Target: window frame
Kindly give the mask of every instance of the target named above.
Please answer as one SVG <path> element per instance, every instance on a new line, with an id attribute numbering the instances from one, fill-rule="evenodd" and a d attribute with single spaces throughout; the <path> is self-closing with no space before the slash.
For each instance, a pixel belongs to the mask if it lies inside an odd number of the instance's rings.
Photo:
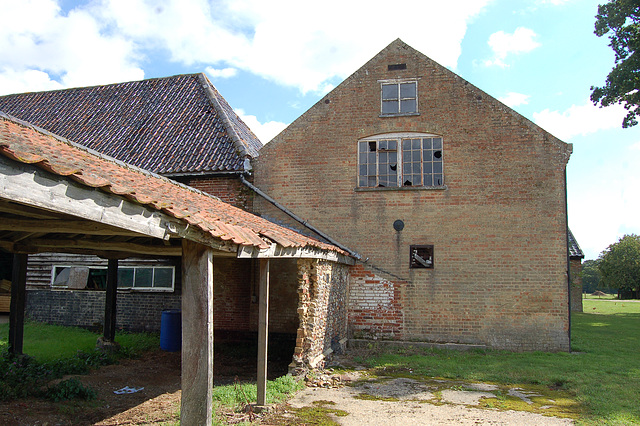
<path id="1" fill-rule="evenodd" d="M 418 78 L 407 78 L 403 79 L 379 80 L 380 86 L 380 117 L 388 117 L 405 116 L 420 115 L 419 108 L 419 101 Z M 407 84 L 413 84 L 415 89 L 415 96 L 402 96 L 402 86 Z M 406 102 L 415 100 L 415 110 L 402 112 L 403 101 Z M 385 97 L 385 87 L 396 86 L 396 91 L 397 97 Z M 394 101 L 397 102 L 397 111 L 393 112 L 385 112 L 385 103 L 390 103 Z"/>
<path id="2" fill-rule="evenodd" d="M 434 269 L 435 260 L 434 245 L 430 244 L 426 245 L 424 244 L 422 245 L 410 245 L 409 268 L 412 269 Z M 422 263 L 414 258 L 414 253 L 420 255 L 427 263 L 427 265 L 422 264 Z"/>
<path id="3" fill-rule="evenodd" d="M 117 271 L 134 270 L 133 279 L 133 284 L 135 284 L 136 269 L 152 269 L 151 286 L 139 286 L 141 287 L 130 286 L 122 287 L 119 280 L 117 289 L 118 291 L 149 292 L 175 292 L 176 277 L 175 274 L 176 267 L 169 265 L 129 265 L 119 267 Z M 50 285 L 52 289 L 63 290 L 105 291 L 102 289 L 90 289 L 86 288 L 80 289 L 69 288 L 68 284 L 66 285 L 58 285 L 54 284 L 57 276 L 56 271 L 59 268 L 88 268 L 91 275 L 91 270 L 108 270 L 105 266 L 70 264 L 52 264 Z M 171 287 L 154 287 L 155 281 L 156 269 L 171 269 Z"/>
<path id="4" fill-rule="evenodd" d="M 357 167 L 356 190 L 395 190 L 418 189 L 446 189 L 444 169 L 444 138 L 437 134 L 405 132 L 381 134 L 360 139 L 357 143 Z M 412 144 L 417 139 L 421 146 L 415 150 L 420 156 L 419 162 L 415 161 L 405 161 L 408 159 L 413 160 L 414 151 L 408 154 L 403 148 L 404 143 L 410 140 Z M 390 152 L 395 153 L 396 179 L 395 184 L 390 184 L 389 176 L 393 176 L 380 167 L 387 164 L 392 171 L 391 163 L 386 158 L 393 158 Z M 415 177 L 420 176 L 420 184 L 405 185 L 408 175 Z M 406 167 L 410 165 L 418 165 L 420 170 L 416 173 L 406 173 Z M 390 142 L 395 142 L 395 150 L 389 148 Z M 371 182 L 372 171 L 375 171 L 375 182 Z M 425 183 L 425 176 L 430 176 L 431 182 Z M 431 153 L 431 158 L 425 158 L 426 151 Z M 430 148 L 426 148 L 426 140 L 430 140 Z M 375 143 L 375 155 L 372 149 Z M 436 183 L 435 179 L 439 179 L 440 183 Z M 374 156 L 376 164 L 372 163 Z M 362 152 L 363 147 L 368 151 Z"/>

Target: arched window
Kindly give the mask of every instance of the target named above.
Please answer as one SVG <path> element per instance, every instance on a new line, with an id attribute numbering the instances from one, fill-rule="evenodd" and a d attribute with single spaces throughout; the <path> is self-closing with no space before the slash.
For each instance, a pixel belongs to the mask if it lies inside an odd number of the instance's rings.
<path id="1" fill-rule="evenodd" d="M 444 187 L 443 166 L 443 140 L 441 136 L 428 134 L 408 133 L 396 133 L 392 134 L 384 134 L 358 140 L 358 187 Z"/>

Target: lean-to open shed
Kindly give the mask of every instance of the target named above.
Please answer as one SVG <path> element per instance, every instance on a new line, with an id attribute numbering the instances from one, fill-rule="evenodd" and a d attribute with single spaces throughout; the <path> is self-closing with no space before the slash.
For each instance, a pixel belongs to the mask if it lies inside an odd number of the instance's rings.
<path id="1" fill-rule="evenodd" d="M 207 424 L 211 423 L 211 390 L 213 383 L 213 262 L 216 257 L 260 257 L 260 311 L 258 377 L 259 392 L 258 403 L 264 403 L 264 387 L 266 380 L 266 346 L 268 323 L 269 258 L 280 257 L 320 259 L 324 262 L 351 264 L 353 260 L 341 249 L 304 236 L 224 203 L 215 198 L 164 178 L 111 159 L 4 114 L 0 113 L 0 249 L 13 253 L 14 259 L 9 348 L 15 352 L 21 353 L 27 254 L 49 252 L 93 254 L 109 259 L 109 273 L 105 311 L 105 339 L 113 339 L 116 293 L 117 259 L 133 256 L 182 256 L 182 398 L 181 419 L 184 425 Z M 318 330 L 301 331 L 300 341 L 313 340 Z"/>

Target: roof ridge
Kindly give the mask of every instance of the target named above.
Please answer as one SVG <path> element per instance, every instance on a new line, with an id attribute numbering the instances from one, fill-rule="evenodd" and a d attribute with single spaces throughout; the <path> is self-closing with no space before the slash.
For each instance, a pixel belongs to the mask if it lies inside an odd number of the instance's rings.
<path id="1" fill-rule="evenodd" d="M 219 94 L 217 90 L 209 80 L 205 74 L 201 72 L 198 76 L 207 96 L 212 103 L 214 107 L 218 112 L 226 130 L 229 136 L 240 153 L 242 157 L 253 157 L 249 151 L 248 146 L 238 134 L 234 125 L 229 118 L 227 113 L 221 104 L 216 93 Z"/>
<path id="2" fill-rule="evenodd" d="M 122 161 L 108 155 L 104 154 L 78 143 L 65 138 L 33 124 L 15 117 L 0 110 L 0 117 L 31 129 L 42 134 L 53 138 L 59 141 L 70 145 L 77 149 L 82 150 L 98 157 L 106 161 L 112 162 L 120 166 L 142 174 L 166 181 L 191 191 L 217 200 L 222 202 L 222 200 L 218 197 L 182 183 L 150 171 Z"/>
<path id="3" fill-rule="evenodd" d="M 23 92 L 0 95 L 0 98 L 6 97 L 10 97 L 18 95 L 45 93 L 64 92 L 69 91 L 90 89 L 113 86 L 123 85 L 133 83 L 139 83 L 152 81 L 157 80 L 168 80 L 173 79 L 178 77 L 182 77 L 197 76 L 203 73 L 188 73 L 184 74 L 178 74 L 170 76 L 147 78 L 136 80 L 132 80 L 120 82 L 116 82 L 104 84 L 97 84 L 89 86 L 82 86 L 70 87 L 59 89 L 47 90 L 28 92 Z"/>

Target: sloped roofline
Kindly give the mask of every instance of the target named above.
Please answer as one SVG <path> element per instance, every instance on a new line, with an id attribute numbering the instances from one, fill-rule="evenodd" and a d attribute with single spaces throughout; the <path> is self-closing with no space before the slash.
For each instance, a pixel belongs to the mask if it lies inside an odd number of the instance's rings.
<path id="1" fill-rule="evenodd" d="M 248 157 L 252 158 L 258 155 L 256 153 L 252 153 L 249 148 L 247 143 L 240 137 L 235 127 L 229 118 L 228 114 L 222 106 L 218 97 L 221 96 L 204 73 L 199 73 L 198 77 L 204 89 L 208 99 L 214 106 L 219 113 L 225 127 L 241 157 Z M 249 127 L 246 128 L 250 131 Z"/>
<path id="2" fill-rule="evenodd" d="M 0 154 L 20 163 L 28 164 L 65 178 L 69 178 L 82 185 L 116 195 L 143 206 L 170 216 L 216 239 L 243 247 L 252 247 L 256 250 L 273 250 L 274 244 L 287 250 L 299 248 L 306 254 L 300 257 L 311 257 L 315 251 L 337 253 L 339 259 L 347 259 L 350 254 L 337 247 L 302 235 L 223 202 L 208 194 L 164 177 L 128 164 L 85 147 L 4 113 L 0 111 Z"/>
<path id="3" fill-rule="evenodd" d="M 365 70 L 369 64 L 377 60 L 377 58 L 387 50 L 397 47 L 408 49 L 423 57 L 441 70 L 460 82 L 465 89 L 475 92 L 482 96 L 482 100 L 487 99 L 494 104 L 517 119 L 533 131 L 542 133 L 544 137 L 551 140 L 560 146 L 564 161 L 567 162 L 573 150 L 573 145 L 563 141 L 522 115 L 492 96 L 483 91 L 454 72 L 443 66 L 423 53 L 410 46 L 399 38 L 397 38 L 361 66 L 339 84 L 330 92 L 321 97 L 313 106 L 308 109 L 284 129 L 281 133 L 285 131 L 289 126 L 293 126 L 296 122 L 300 120 L 325 99 L 329 98 L 333 92 L 338 90 L 347 82 Z"/>

